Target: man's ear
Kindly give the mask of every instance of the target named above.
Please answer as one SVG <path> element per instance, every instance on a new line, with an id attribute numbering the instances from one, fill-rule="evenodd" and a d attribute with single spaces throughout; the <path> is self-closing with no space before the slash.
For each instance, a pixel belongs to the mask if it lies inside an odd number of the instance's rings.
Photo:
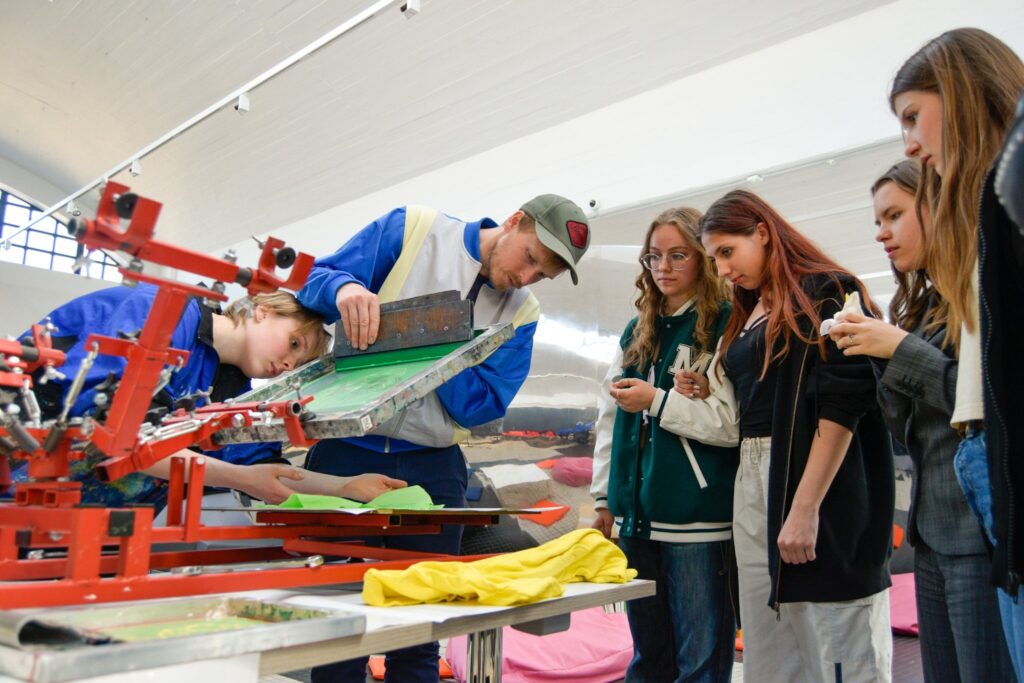
<path id="1" fill-rule="evenodd" d="M 521 221 L 525 214 L 521 209 L 507 218 L 506 221 L 502 224 L 501 229 L 505 232 L 509 232 L 518 228 Z"/>
<path id="2" fill-rule="evenodd" d="M 253 310 L 252 318 L 254 322 L 258 323 L 260 322 L 269 315 L 269 311 L 265 305 L 261 304 L 256 306 Z"/>

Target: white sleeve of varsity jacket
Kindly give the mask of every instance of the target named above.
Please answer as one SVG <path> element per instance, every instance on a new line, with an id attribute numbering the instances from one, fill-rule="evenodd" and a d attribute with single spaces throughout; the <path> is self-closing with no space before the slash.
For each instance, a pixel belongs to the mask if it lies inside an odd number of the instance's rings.
<path id="1" fill-rule="evenodd" d="M 593 459 L 593 474 L 591 493 L 595 500 L 595 509 L 608 508 L 607 496 L 610 472 L 611 448 L 617 407 L 609 392 L 612 379 L 621 374 L 623 356 L 621 348 L 617 346 L 616 354 L 602 383 L 598 402 L 599 412 L 595 427 L 595 443 Z"/>
<path id="2" fill-rule="evenodd" d="M 657 389 L 650 414 L 659 419 L 659 426 L 681 436 L 714 446 L 736 446 L 739 442 L 739 417 L 738 404 L 732 382 L 726 377 L 719 361 L 721 342 L 709 369 L 709 398 L 701 400 L 688 398 L 674 390 Z"/>

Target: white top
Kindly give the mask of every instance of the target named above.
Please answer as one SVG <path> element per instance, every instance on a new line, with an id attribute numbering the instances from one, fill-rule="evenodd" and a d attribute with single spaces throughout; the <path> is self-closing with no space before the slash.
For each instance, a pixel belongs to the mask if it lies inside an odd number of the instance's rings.
<path id="1" fill-rule="evenodd" d="M 955 406 L 950 421 L 952 425 L 974 420 L 982 420 L 984 416 L 979 308 L 978 307 L 979 273 L 978 262 L 975 261 L 971 281 L 971 295 L 970 300 L 973 316 L 977 324 L 974 332 L 969 332 L 965 326 L 961 324 L 961 332 Z"/>

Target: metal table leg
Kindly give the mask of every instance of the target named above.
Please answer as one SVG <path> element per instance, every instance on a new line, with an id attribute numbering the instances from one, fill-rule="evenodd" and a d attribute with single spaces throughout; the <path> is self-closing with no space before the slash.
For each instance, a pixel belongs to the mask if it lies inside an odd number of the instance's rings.
<path id="1" fill-rule="evenodd" d="M 467 634 L 467 683 L 500 683 L 502 672 L 502 628 L 498 628 Z"/>

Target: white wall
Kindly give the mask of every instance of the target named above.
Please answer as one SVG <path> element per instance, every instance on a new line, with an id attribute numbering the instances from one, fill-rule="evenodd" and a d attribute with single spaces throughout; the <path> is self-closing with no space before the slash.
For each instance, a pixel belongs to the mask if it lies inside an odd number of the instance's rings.
<path id="1" fill-rule="evenodd" d="M 59 188 L 42 178 L 28 171 L 16 163 L 4 157 L 0 157 L 0 184 L 10 191 L 36 205 L 46 207 L 68 195 L 71 191 Z"/>
<path id="2" fill-rule="evenodd" d="M 0 310 L 3 314 L 0 318 L 0 335 L 7 336 L 19 335 L 53 309 L 71 299 L 86 293 L 114 285 L 108 282 L 16 264 L 0 262 Z"/>

